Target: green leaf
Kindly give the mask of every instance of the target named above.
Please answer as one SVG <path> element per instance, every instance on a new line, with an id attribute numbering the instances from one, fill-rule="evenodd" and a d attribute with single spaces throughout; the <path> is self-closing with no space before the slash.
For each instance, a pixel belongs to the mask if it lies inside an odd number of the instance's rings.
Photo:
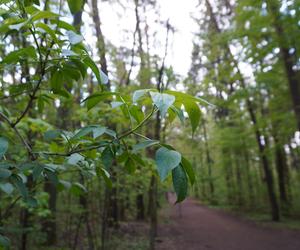
<path id="1" fill-rule="evenodd" d="M 112 165 L 114 159 L 114 155 L 112 151 L 110 146 L 107 146 L 103 151 L 101 157 L 102 162 L 105 167 L 106 170 L 109 170 Z"/>
<path id="2" fill-rule="evenodd" d="M 110 174 L 103 168 L 99 168 L 99 171 L 97 173 L 99 172 L 98 176 L 99 175 L 101 175 L 103 178 L 107 186 L 107 187 L 111 189 L 112 187 L 112 182 L 110 178 Z"/>
<path id="3" fill-rule="evenodd" d="M 12 173 L 10 170 L 4 168 L 0 168 L 0 181 L 2 179 L 6 179 L 10 177 Z"/>
<path id="4" fill-rule="evenodd" d="M 175 113 L 182 123 L 184 123 L 184 121 L 185 119 L 183 110 L 173 105 L 170 107 L 173 112 Z"/>
<path id="5" fill-rule="evenodd" d="M 108 76 L 100 69 L 100 74 L 102 83 L 104 84 L 108 84 L 109 80 Z"/>
<path id="6" fill-rule="evenodd" d="M 133 94 L 133 95 L 132 99 L 135 104 L 142 96 L 143 96 L 150 91 L 152 90 L 150 89 L 142 89 L 140 90 L 136 90 Z"/>
<path id="7" fill-rule="evenodd" d="M 39 5 L 39 3 L 40 5 L 39 0 L 24 0 L 24 6 L 29 6 L 34 4 Z"/>
<path id="8" fill-rule="evenodd" d="M 171 95 L 162 93 L 154 92 L 150 92 L 151 97 L 153 102 L 160 111 L 162 117 L 166 117 L 165 116 L 169 108 L 175 101 L 175 97 Z"/>
<path id="9" fill-rule="evenodd" d="M 55 20 L 50 20 L 51 24 L 56 24 L 58 28 L 60 28 L 66 30 L 71 30 L 75 32 L 76 31 L 75 27 L 68 23 L 60 19 L 58 20 L 53 19 Z"/>
<path id="10" fill-rule="evenodd" d="M 58 43 L 58 40 L 56 36 L 55 31 L 50 28 L 47 24 L 41 22 L 34 25 L 36 26 L 34 27 L 39 28 L 45 31 L 45 33 L 50 35 L 50 36 L 54 42 Z"/>
<path id="11" fill-rule="evenodd" d="M 67 163 L 71 165 L 75 165 L 79 162 L 84 160 L 84 157 L 81 155 L 77 153 L 72 154 L 71 156 L 67 157 Z"/>
<path id="12" fill-rule="evenodd" d="M 102 80 L 99 69 L 93 60 L 88 56 L 86 56 L 83 61 L 86 66 L 90 68 L 95 75 L 99 84 L 105 83 Z"/>
<path id="13" fill-rule="evenodd" d="M 67 0 L 70 11 L 73 15 L 78 12 L 82 10 L 84 5 L 84 2 L 86 1 L 82 0 Z"/>
<path id="14" fill-rule="evenodd" d="M 130 174 L 134 173 L 136 169 L 136 165 L 134 160 L 129 156 L 126 161 L 125 163 L 125 167 Z"/>
<path id="15" fill-rule="evenodd" d="M 68 189 L 70 189 L 72 185 L 69 181 L 61 180 L 59 180 L 59 182 L 58 186 L 59 190 Z"/>
<path id="16" fill-rule="evenodd" d="M 164 181 L 169 173 L 169 172 L 175 168 L 180 164 L 181 160 L 181 154 L 176 151 L 168 149 L 164 147 L 160 147 L 156 152 L 155 159 L 158 170 L 159 175 L 162 181 Z"/>
<path id="17" fill-rule="evenodd" d="M 105 127 L 98 126 L 94 128 L 93 131 L 93 138 L 95 139 L 100 136 L 104 134 L 107 130 L 107 128 Z"/>
<path id="18" fill-rule="evenodd" d="M 110 129 L 106 129 L 105 132 L 106 134 L 112 137 L 116 138 L 116 132 Z"/>
<path id="19" fill-rule="evenodd" d="M 79 139 L 89 134 L 90 133 L 92 133 L 94 128 L 93 126 L 88 126 L 86 127 L 85 127 L 79 130 L 71 139 L 74 140 Z"/>
<path id="20" fill-rule="evenodd" d="M 25 201 L 28 207 L 32 208 L 36 208 L 38 206 L 38 202 L 37 199 L 36 199 L 33 197 L 28 197 Z"/>
<path id="21" fill-rule="evenodd" d="M 56 139 L 60 137 L 61 135 L 61 131 L 59 130 L 48 130 L 50 131 L 46 131 L 44 134 L 44 140 L 49 141 L 55 140 Z"/>
<path id="22" fill-rule="evenodd" d="M 172 170 L 172 174 L 173 186 L 177 196 L 177 200 L 176 203 L 178 203 L 182 201 L 186 198 L 187 194 L 188 186 L 188 182 L 186 174 L 181 165 L 179 165 L 174 169 Z"/>
<path id="23" fill-rule="evenodd" d="M 18 31 L 24 26 L 27 24 L 27 21 L 23 22 L 22 22 L 15 24 L 9 25 L 9 29 L 13 30 L 17 30 Z"/>
<path id="24" fill-rule="evenodd" d="M 83 102 L 87 102 L 86 103 L 88 110 L 89 110 L 95 106 L 100 102 L 106 100 L 110 97 L 116 95 L 116 93 L 110 92 L 99 92 L 101 93 L 96 93 L 86 98 Z"/>
<path id="25" fill-rule="evenodd" d="M 32 22 L 42 19 L 44 19 L 57 18 L 58 16 L 58 15 L 52 12 L 48 11 L 38 11 L 37 13 L 33 15 L 30 19 Z"/>
<path id="26" fill-rule="evenodd" d="M 77 44 L 83 41 L 83 37 L 79 34 L 75 33 L 76 32 L 69 30 L 71 31 L 67 31 L 66 33 L 68 36 L 70 43 L 74 45 L 75 44 Z"/>
<path id="27" fill-rule="evenodd" d="M 186 158 L 182 157 L 182 159 L 181 164 L 188 176 L 191 184 L 192 186 L 195 182 L 195 173 L 191 164 Z"/>
<path id="28" fill-rule="evenodd" d="M 184 104 L 185 101 L 192 101 L 207 104 L 214 107 L 216 106 L 199 97 L 195 97 L 185 93 L 175 91 L 167 90 L 166 89 L 165 93 L 168 93 L 176 97 L 176 101 L 178 101 Z"/>
<path id="29" fill-rule="evenodd" d="M 71 188 L 70 190 L 73 194 L 78 195 L 76 196 L 82 195 L 82 194 L 87 192 L 87 189 L 81 184 L 77 182 L 76 182 L 74 183 L 73 183 Z"/>
<path id="30" fill-rule="evenodd" d="M 115 102 L 111 102 L 111 106 L 113 109 L 121 106 L 125 104 L 123 102 L 113 101 Z"/>
<path id="31" fill-rule="evenodd" d="M 144 166 L 146 165 L 142 158 L 140 158 L 142 157 L 136 154 L 132 154 L 130 155 L 133 160 L 139 165 Z"/>
<path id="32" fill-rule="evenodd" d="M 56 173 L 54 172 L 56 171 L 50 170 L 48 167 L 47 169 L 45 168 L 44 172 L 49 180 L 55 185 L 58 185 L 59 181 Z"/>
<path id="33" fill-rule="evenodd" d="M 58 91 L 63 87 L 64 79 L 63 72 L 60 70 L 56 70 L 52 75 L 50 81 L 50 83 L 52 90 Z"/>
<path id="34" fill-rule="evenodd" d="M 0 137 L 0 159 L 3 157 L 6 152 L 8 148 L 8 142 L 4 137 Z"/>
<path id="35" fill-rule="evenodd" d="M 0 189 L 4 192 L 9 195 L 13 192 L 14 188 L 12 184 L 10 183 L 0 183 Z"/>
<path id="36" fill-rule="evenodd" d="M 141 123 L 144 118 L 144 114 L 141 109 L 141 108 L 136 105 L 132 105 L 129 110 L 131 116 L 139 123 Z"/>
<path id="37" fill-rule="evenodd" d="M 159 144 L 159 141 L 153 140 L 146 140 L 142 142 L 141 142 L 138 144 L 134 145 L 132 150 L 134 151 L 132 152 L 135 152 L 146 148 L 149 147 Z"/>
<path id="38" fill-rule="evenodd" d="M 34 182 L 35 181 L 40 177 L 44 169 L 44 165 L 40 164 L 36 164 L 34 168 L 32 174 Z"/>
<path id="39" fill-rule="evenodd" d="M 64 56 L 68 57 L 69 56 L 78 56 L 78 54 L 71 50 L 66 49 L 62 49 L 61 51 L 61 55 Z"/>
<path id="40" fill-rule="evenodd" d="M 11 177 L 13 182 L 17 188 L 23 198 L 26 199 L 28 196 L 28 191 L 26 186 L 23 181 L 23 179 L 19 176 L 13 176 Z"/>
<path id="41" fill-rule="evenodd" d="M 23 59 L 28 59 L 28 57 L 34 59 L 38 58 L 37 57 L 36 53 L 36 49 L 32 46 L 28 46 L 27 48 L 23 48 L 15 51 L 10 52 L 2 61 L 2 63 L 9 64 L 14 64 L 19 61 Z"/>
<path id="42" fill-rule="evenodd" d="M 200 121 L 201 113 L 200 109 L 197 103 L 192 101 L 187 101 L 187 99 L 184 103 L 184 105 L 185 109 L 188 114 L 190 121 L 191 121 L 192 131 L 194 133 L 198 126 Z"/>
<path id="43" fill-rule="evenodd" d="M 0 246 L 7 248 L 10 246 L 10 240 L 6 237 L 0 234 Z"/>

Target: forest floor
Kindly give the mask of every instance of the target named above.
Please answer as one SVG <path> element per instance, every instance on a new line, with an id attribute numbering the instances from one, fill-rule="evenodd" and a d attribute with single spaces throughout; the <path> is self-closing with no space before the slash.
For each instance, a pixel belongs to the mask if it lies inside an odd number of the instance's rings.
<path id="1" fill-rule="evenodd" d="M 247 220 L 226 212 L 214 209 L 208 208 L 202 205 L 197 201 L 190 198 L 180 204 L 174 206 L 175 198 L 173 195 L 169 195 L 170 205 L 162 211 L 162 221 L 159 226 L 157 243 L 155 248 L 158 250 L 214 250 L 300 250 L 300 230 L 293 230 L 263 226 L 252 221 Z"/>

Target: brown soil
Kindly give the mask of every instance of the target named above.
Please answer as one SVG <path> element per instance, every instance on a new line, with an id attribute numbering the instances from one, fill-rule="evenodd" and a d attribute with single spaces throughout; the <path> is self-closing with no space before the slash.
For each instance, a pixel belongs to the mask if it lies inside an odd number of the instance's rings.
<path id="1" fill-rule="evenodd" d="M 300 250 L 300 232 L 292 230 L 263 227 L 253 222 L 248 221 L 226 213 L 221 211 L 214 210 L 201 205 L 196 201 L 192 199 L 188 199 L 180 205 L 171 205 L 170 208 L 163 211 L 163 217 L 166 220 L 160 224 L 158 233 L 159 237 L 157 240 L 156 249 L 159 250 L 205 250 L 209 249 L 214 250 Z M 170 203 L 174 204 L 174 196 L 171 196 Z"/>

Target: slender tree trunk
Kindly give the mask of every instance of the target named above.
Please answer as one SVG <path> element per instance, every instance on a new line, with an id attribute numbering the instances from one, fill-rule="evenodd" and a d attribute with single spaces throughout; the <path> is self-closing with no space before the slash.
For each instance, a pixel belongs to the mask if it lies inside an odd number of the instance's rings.
<path id="1" fill-rule="evenodd" d="M 236 175 L 237 189 L 238 187 L 237 194 L 237 203 L 239 207 L 242 207 L 244 205 L 243 190 L 243 184 L 242 175 L 241 171 L 240 164 L 238 157 L 235 157 L 236 169 Z M 238 154 L 237 154 L 238 156 L 240 155 Z"/>
<path id="2" fill-rule="evenodd" d="M 48 203 L 48 207 L 51 212 L 51 215 L 44 220 L 43 223 L 43 231 L 46 232 L 46 245 L 49 246 L 55 245 L 57 236 L 56 233 L 56 207 L 57 195 L 56 186 L 48 180 L 48 181 L 45 182 L 44 187 L 44 191 L 48 193 L 49 195 Z"/>
<path id="3" fill-rule="evenodd" d="M 150 222 L 150 250 L 154 250 L 155 248 L 155 239 L 157 235 L 157 182 L 156 175 L 153 174 L 151 177 L 149 192 L 149 202 Z"/>
<path id="4" fill-rule="evenodd" d="M 289 173 L 285 152 L 283 147 L 280 143 L 276 135 L 273 132 L 273 136 L 275 144 L 275 159 L 276 167 L 278 178 L 278 183 L 280 198 L 281 203 L 284 210 L 287 210 L 290 204 L 290 203 L 288 195 L 289 175 L 288 171 Z"/>
<path id="5" fill-rule="evenodd" d="M 210 201 L 214 202 L 214 186 L 212 174 L 212 160 L 210 154 L 209 148 L 207 134 L 206 123 L 204 120 L 202 121 L 203 133 L 205 143 L 206 161 L 208 173 L 209 180 L 210 196 Z"/>
<path id="6" fill-rule="evenodd" d="M 243 151 L 245 163 L 246 179 L 247 179 L 248 195 L 249 203 L 250 207 L 252 207 L 254 203 L 255 198 L 254 194 L 253 179 L 251 175 L 250 167 L 249 154 L 246 147 L 245 149 L 244 147 Z M 244 145 L 246 145 L 245 142 Z"/>
<path id="7" fill-rule="evenodd" d="M 100 58 L 101 69 L 107 76 L 108 74 L 107 62 L 106 57 L 106 49 L 105 42 L 101 27 L 101 23 L 98 6 L 98 1 L 96 0 L 92 0 L 92 16 L 96 33 L 97 41 L 98 54 Z M 109 90 L 110 88 L 110 82 L 109 80 L 107 87 Z"/>
<path id="8" fill-rule="evenodd" d="M 82 195 L 80 195 L 79 200 L 79 202 L 83 210 L 82 215 L 83 221 L 85 222 L 87 235 L 89 248 L 87 249 L 92 250 L 96 249 L 95 248 L 94 243 L 92 230 L 90 225 L 89 216 L 88 198 L 88 194 L 86 193 Z M 85 185 L 84 178 L 82 174 L 80 174 L 80 183 L 83 185 Z"/>
<path id="9" fill-rule="evenodd" d="M 266 2 L 272 18 L 273 23 L 278 39 L 278 45 L 280 49 L 280 54 L 284 65 L 287 78 L 288 82 L 294 110 L 296 117 L 299 132 L 300 130 L 300 77 L 299 70 L 293 68 L 297 63 L 295 56 L 289 52 L 291 47 L 288 45 L 288 41 L 286 33 L 284 30 L 280 15 L 280 5 L 279 1 L 275 0 L 267 0 Z"/>
<path id="10" fill-rule="evenodd" d="M 279 221 L 280 215 L 278 203 L 274 187 L 274 182 L 271 168 L 268 159 L 266 155 L 266 150 L 265 145 L 262 141 L 262 135 L 260 130 L 258 126 L 256 115 L 254 110 L 253 105 L 248 97 L 246 100 L 246 105 L 250 118 L 251 122 L 253 123 L 256 141 L 258 146 L 261 161 L 265 175 L 268 192 L 271 209 L 272 216 L 272 220 Z M 245 90 L 247 90 L 245 80 L 241 72 L 240 71 L 238 62 L 233 55 L 230 48 L 229 44 L 226 44 L 225 47 L 229 55 L 231 60 L 234 64 L 235 69 L 236 68 L 239 79 L 241 83 L 241 87 Z M 206 5 L 212 22 L 217 33 L 222 33 L 221 29 L 220 29 L 216 18 L 209 0 L 206 0 Z"/>
<path id="11" fill-rule="evenodd" d="M 145 210 L 144 199 L 144 195 L 141 193 L 137 195 L 136 200 L 137 214 L 136 218 L 138 219 L 136 220 L 144 220 L 145 218 Z"/>

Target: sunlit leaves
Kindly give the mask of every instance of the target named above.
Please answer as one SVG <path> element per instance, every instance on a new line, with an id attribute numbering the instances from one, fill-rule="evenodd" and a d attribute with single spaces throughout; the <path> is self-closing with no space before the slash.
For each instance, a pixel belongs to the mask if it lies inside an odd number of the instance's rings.
<path id="1" fill-rule="evenodd" d="M 156 163 L 158 172 L 161 180 L 164 181 L 170 172 L 172 170 L 178 166 L 180 164 L 181 160 L 181 154 L 176 151 L 168 149 L 164 147 L 161 147 L 156 151 L 155 158 Z"/>

